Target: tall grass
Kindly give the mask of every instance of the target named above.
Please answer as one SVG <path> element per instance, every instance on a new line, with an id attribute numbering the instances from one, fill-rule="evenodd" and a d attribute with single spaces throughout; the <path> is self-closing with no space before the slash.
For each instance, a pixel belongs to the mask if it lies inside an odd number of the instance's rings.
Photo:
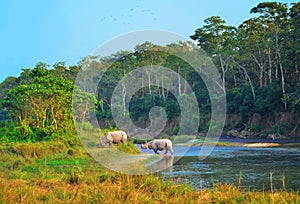
<path id="1" fill-rule="evenodd" d="M 113 172 L 104 168 L 90 157 L 85 154 L 68 154 L 69 147 L 58 143 L 57 145 L 49 143 L 26 144 L 28 145 L 19 144 L 9 147 L 1 147 L 0 152 L 0 203 L 300 203 L 298 192 L 279 191 L 267 192 L 258 192 L 237 188 L 229 184 L 216 184 L 210 189 L 204 189 L 197 191 L 186 184 L 179 184 L 169 180 L 164 180 L 157 176 L 152 175 L 134 176 Z M 38 152 L 43 149 L 43 153 Z"/>
<path id="2" fill-rule="evenodd" d="M 42 202 L 51 203 L 299 203 L 299 198 L 297 192 L 276 192 L 272 193 L 250 192 L 251 191 L 243 192 L 229 184 L 222 184 L 214 185 L 213 190 L 207 189 L 196 191 L 185 185 L 176 185 L 171 182 L 161 181 L 160 179 L 150 175 L 144 176 L 136 176 L 117 174 L 109 174 L 84 172 L 81 179 L 61 181 L 56 179 L 47 180 L 41 179 L 30 181 L 26 181 L 18 179 L 9 180 L 0 178 L 0 203 L 38 203 Z"/>
<path id="3" fill-rule="evenodd" d="M 125 144 L 121 143 L 116 147 L 121 151 L 122 151 L 126 153 L 132 154 L 136 154 L 140 153 L 140 151 L 138 147 L 132 142 L 128 141 L 130 142 L 123 143 Z"/>

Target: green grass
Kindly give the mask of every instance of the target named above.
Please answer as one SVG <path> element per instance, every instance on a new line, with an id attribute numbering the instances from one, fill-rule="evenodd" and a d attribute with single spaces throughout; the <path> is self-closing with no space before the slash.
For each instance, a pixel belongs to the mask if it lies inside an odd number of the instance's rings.
<path id="1" fill-rule="evenodd" d="M 173 142 L 174 145 L 178 144 L 181 145 L 185 145 L 189 146 L 191 145 L 202 146 L 204 144 L 205 138 L 189 136 L 178 136 Z M 210 146 L 214 145 L 217 146 L 237 146 L 237 143 L 229 142 L 219 142 L 221 141 L 215 142 L 207 140 L 205 145 Z"/>
<path id="2" fill-rule="evenodd" d="M 57 143 L 57 150 L 54 143 L 50 142 L 46 143 L 24 144 L 20 144 L 4 146 L 0 146 L 0 203 L 110 203 L 300 203 L 300 200 L 297 192 L 289 192 L 284 190 L 276 192 L 258 192 L 237 188 L 229 184 L 215 184 L 212 189 L 205 189 L 197 191 L 186 184 L 177 184 L 170 180 L 165 180 L 160 177 L 152 175 L 135 176 L 118 173 L 108 170 L 95 161 L 79 147 L 71 147 L 65 146 L 61 149 L 61 144 Z M 81 154 L 68 154 L 69 150 L 75 148 L 75 151 L 81 150 Z M 45 153 L 39 153 L 36 151 L 42 149 Z M 119 146 L 117 148 L 129 148 Z"/>
<path id="3" fill-rule="evenodd" d="M 132 142 L 127 142 L 123 144 L 122 143 L 117 146 L 117 148 L 121 151 L 125 152 L 126 153 L 132 154 L 136 154 L 140 153 L 140 151 L 138 147 Z"/>
<path id="4" fill-rule="evenodd" d="M 202 146 L 204 144 L 205 138 L 205 137 L 194 136 L 186 135 L 181 135 L 179 136 L 175 136 L 173 140 L 173 144 L 176 145 L 176 144 L 185 145 L 195 145 Z M 219 142 L 221 141 L 215 142 L 207 140 L 206 143 L 206 145 L 211 146 L 211 145 L 222 146 L 235 146 L 238 144 L 231 142 Z"/>

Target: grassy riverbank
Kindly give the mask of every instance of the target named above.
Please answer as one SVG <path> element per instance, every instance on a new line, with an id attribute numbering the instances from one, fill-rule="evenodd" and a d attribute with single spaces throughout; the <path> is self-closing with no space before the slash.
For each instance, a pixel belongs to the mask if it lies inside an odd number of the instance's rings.
<path id="1" fill-rule="evenodd" d="M 288 192 L 283 190 L 276 192 L 256 192 L 245 189 L 240 189 L 228 184 L 215 184 L 212 189 L 205 189 L 198 191 L 185 184 L 181 184 L 179 180 L 164 180 L 156 175 L 151 175 L 135 176 L 112 172 L 93 160 L 81 147 L 75 146 L 71 147 L 61 142 L 55 142 L 48 142 L 28 144 L 24 144 L 2 145 L 0 149 L 0 203 L 80 203 L 233 203 L 300 203 L 300 199 L 297 192 Z"/>

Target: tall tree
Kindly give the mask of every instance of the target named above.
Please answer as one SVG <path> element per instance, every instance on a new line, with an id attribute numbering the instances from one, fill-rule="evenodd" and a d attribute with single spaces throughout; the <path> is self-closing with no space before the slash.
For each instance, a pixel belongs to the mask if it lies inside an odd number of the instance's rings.
<path id="1" fill-rule="evenodd" d="M 151 81 L 151 73 L 153 72 L 154 66 L 159 66 L 163 63 L 166 56 L 166 53 L 165 53 L 158 51 L 162 49 L 161 46 L 156 45 L 150 42 L 147 42 L 147 41 L 135 47 L 135 51 L 136 59 L 138 64 L 137 65 L 142 67 L 143 66 L 148 66 L 147 72 L 148 80 L 147 79 L 148 86 L 148 90 L 150 95 L 152 94 Z M 160 81 L 158 80 L 157 80 L 155 81 Z"/>
<path id="2" fill-rule="evenodd" d="M 293 3 L 289 13 L 290 19 L 290 28 L 288 44 L 288 49 L 286 57 L 288 64 L 294 69 L 290 72 L 291 74 L 291 78 L 299 82 L 300 80 L 300 52 L 300 2 L 296 3 Z"/>
<path id="3" fill-rule="evenodd" d="M 238 31 L 238 35 L 240 48 L 239 53 L 240 53 L 239 60 L 244 67 L 247 67 L 248 72 L 258 76 L 260 88 L 267 85 L 266 80 L 267 67 L 269 67 L 269 81 L 272 81 L 271 77 L 272 71 L 273 59 L 271 51 L 273 48 L 272 42 L 270 39 L 269 30 L 260 20 L 256 18 L 252 18 L 243 22 L 239 27 Z M 252 68 L 250 67 L 259 67 L 258 72 Z"/>
<path id="4" fill-rule="evenodd" d="M 213 16 L 204 20 L 205 25 L 203 27 L 196 29 L 195 34 L 190 36 L 192 39 L 197 41 L 199 46 L 207 52 L 213 59 L 217 60 L 222 73 L 222 84 L 219 85 L 225 93 L 226 87 L 225 89 L 226 81 L 226 74 L 230 66 L 231 59 L 237 50 L 236 43 L 236 27 L 226 25 L 226 22 L 219 16 Z"/>
<path id="5" fill-rule="evenodd" d="M 30 72 L 30 77 L 32 78 L 32 82 L 19 85 L 9 91 L 7 97 L 7 107 L 12 117 L 15 117 L 23 129 L 23 133 L 26 135 L 31 127 L 35 129 L 40 129 L 47 130 L 49 134 L 50 134 L 64 127 L 65 123 L 71 120 L 71 104 L 73 84 L 69 79 L 61 76 L 59 77 L 53 76 L 49 70 L 42 66 L 38 66 Z"/>
<path id="6" fill-rule="evenodd" d="M 285 77 L 285 73 L 283 65 L 281 56 L 282 54 L 284 44 L 285 30 L 287 29 L 288 21 L 288 9 L 287 4 L 283 3 L 273 2 L 265 2 L 259 4 L 256 7 L 252 8 L 250 12 L 253 13 L 260 14 L 259 18 L 262 23 L 269 28 L 273 32 L 273 36 L 272 40 L 274 44 L 275 54 L 275 58 L 280 71 L 281 77 L 282 91 L 284 102 L 284 109 L 287 110 L 287 103 L 285 99 L 286 98 Z M 277 71 L 275 71 L 275 76 L 277 75 Z"/>

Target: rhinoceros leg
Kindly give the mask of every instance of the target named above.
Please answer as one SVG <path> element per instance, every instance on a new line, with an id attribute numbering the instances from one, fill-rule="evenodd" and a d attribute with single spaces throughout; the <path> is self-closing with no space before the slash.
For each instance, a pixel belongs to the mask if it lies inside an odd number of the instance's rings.
<path id="1" fill-rule="evenodd" d="M 123 132 L 121 132 L 122 137 L 121 142 L 124 144 L 127 140 L 127 135 Z"/>

